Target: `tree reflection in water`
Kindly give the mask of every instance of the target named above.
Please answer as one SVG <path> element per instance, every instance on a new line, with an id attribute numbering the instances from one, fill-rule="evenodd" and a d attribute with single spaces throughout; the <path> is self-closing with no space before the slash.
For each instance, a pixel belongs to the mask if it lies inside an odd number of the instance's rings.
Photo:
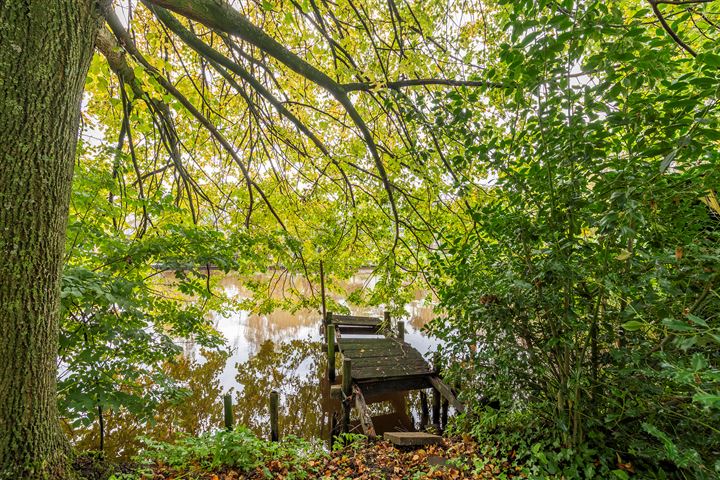
<path id="1" fill-rule="evenodd" d="M 282 435 L 292 434 L 308 438 L 321 436 L 323 425 L 323 411 L 321 403 L 321 382 L 324 370 L 324 359 L 322 342 L 296 339 L 288 342 L 277 344 L 271 340 L 263 342 L 255 356 L 244 362 L 237 365 L 237 380 L 242 390 L 236 393 L 236 405 L 234 410 L 237 422 L 248 426 L 260 436 L 269 436 L 269 393 L 276 389 L 280 395 L 279 426 Z"/>
<path id="2" fill-rule="evenodd" d="M 225 367 L 229 354 L 221 351 L 202 351 L 203 360 L 197 361 L 184 356 L 179 357 L 173 364 L 166 365 L 167 373 L 187 389 L 175 398 L 165 400 L 156 406 L 154 413 L 145 418 L 140 418 L 122 409 L 105 411 L 105 454 L 112 459 L 128 459 L 135 455 L 141 445 L 140 436 L 145 436 L 158 440 L 171 441 L 183 434 L 196 435 L 222 425 L 222 397 L 223 389 L 218 375 Z M 99 433 L 98 423 L 94 422 L 90 427 L 73 429 L 66 425 L 70 437 L 78 450 L 98 449 Z"/>

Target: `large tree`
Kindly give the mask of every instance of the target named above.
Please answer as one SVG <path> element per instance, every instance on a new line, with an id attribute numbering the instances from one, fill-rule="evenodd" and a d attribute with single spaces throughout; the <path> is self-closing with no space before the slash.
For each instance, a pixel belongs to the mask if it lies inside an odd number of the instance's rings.
<path id="1" fill-rule="evenodd" d="M 431 14 L 415 15 L 416 4 L 379 3 L 370 5 L 293 2 L 275 7 L 269 2 L 237 6 L 241 11 L 220 0 L 145 0 L 139 16 L 163 30 L 167 43 L 187 54 L 199 55 L 201 67 L 215 72 L 202 78 L 219 78 L 245 102 L 250 136 L 235 140 L 220 126 L 227 117 L 215 115 L 207 100 L 189 93 L 171 79 L 166 43 L 164 59 L 144 56 L 140 47 L 152 44 L 131 33 L 132 12 L 120 19 L 110 1 L 84 0 L 8 0 L 0 3 L 0 272 L 0 320 L 4 331 L 0 341 L 0 478 L 61 478 L 70 476 L 68 446 L 59 429 L 56 394 L 60 278 L 83 89 L 95 46 L 118 78 L 124 106 L 119 149 L 129 148 L 142 197 L 142 182 L 154 173 L 140 175 L 130 133 L 130 110 L 139 103 L 150 113 L 194 220 L 198 221 L 197 200 L 205 194 L 183 165 L 182 144 L 175 125 L 183 116 L 202 128 L 213 147 L 231 160 L 247 187 L 245 225 L 249 225 L 258 201 L 277 225 L 287 231 L 287 222 L 260 183 L 276 156 L 294 152 L 287 165 L 310 160 L 310 169 L 337 187 L 340 194 L 355 206 L 357 189 L 362 191 L 371 207 L 377 208 L 388 233 L 381 250 L 391 252 L 408 240 L 401 238 L 398 198 L 410 199 L 400 180 L 415 181 L 413 176 L 390 178 L 384 164 L 390 159 L 417 175 L 423 158 L 415 155 L 419 149 L 403 122 L 410 105 L 403 89 L 487 85 L 482 81 L 433 79 L 429 74 L 443 74 L 450 64 L 462 65 L 441 39 L 429 34 L 435 18 L 453 19 L 453 11 L 441 2 L 426 4 Z M 257 138 L 253 125 L 275 136 L 280 147 L 243 141 Z M 263 149 L 270 158 L 250 169 L 254 148 Z M 329 120 L 341 134 L 321 136 L 316 130 Z M 427 243 L 434 239 L 418 229 L 412 237 Z M 422 223 L 426 207 L 411 206 Z M 151 222 L 143 209 L 141 233 Z M 309 194 L 290 189 L 302 203 Z M 286 23 L 284 33 L 277 28 L 277 19 Z M 285 43 L 304 51 L 303 56 L 293 52 Z M 368 96 L 358 107 L 357 94 Z M 253 23 L 271 17 L 261 28 Z M 367 178 L 380 187 L 372 191 Z M 438 170 L 435 184 L 443 184 Z M 287 76 L 285 85 L 275 76 Z M 303 249 L 294 249 L 300 259 Z M 402 162 L 418 160 L 414 166 Z"/>
<path id="2" fill-rule="evenodd" d="M 99 13 L 93 0 L 11 1 L 0 3 L 0 212 L 0 320 L 3 332 L 0 338 L 0 478 L 39 478 L 64 475 L 68 449 L 59 427 L 56 394 L 59 305 L 59 286 L 81 101 L 85 78 L 93 54 L 95 34 L 99 26 Z"/>

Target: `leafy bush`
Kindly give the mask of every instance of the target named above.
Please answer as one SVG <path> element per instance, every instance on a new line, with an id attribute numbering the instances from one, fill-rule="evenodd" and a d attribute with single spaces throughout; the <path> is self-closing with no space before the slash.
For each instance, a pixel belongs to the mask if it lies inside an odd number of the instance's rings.
<path id="1" fill-rule="evenodd" d="M 545 474 L 571 477 L 615 475 L 621 477 L 633 469 L 647 475 L 710 478 L 717 476 L 720 456 L 720 326 L 718 322 L 720 255 L 717 191 L 720 177 L 717 127 L 720 123 L 717 95 L 718 70 L 701 55 L 693 62 L 678 54 L 666 33 L 647 28 L 644 15 L 623 2 L 566 2 L 575 13 L 558 13 L 554 2 L 498 2 L 495 18 L 507 34 L 497 46 L 491 70 L 499 81 L 514 81 L 523 85 L 509 94 L 490 95 L 492 122 L 486 112 L 473 115 L 464 109 L 470 95 L 447 94 L 437 113 L 463 148 L 456 163 L 491 171 L 495 177 L 486 197 L 465 197 L 473 211 L 471 227 L 447 228 L 431 267 L 432 281 L 447 317 L 436 319 L 430 330 L 443 339 L 450 378 L 463 383 L 463 398 L 475 406 L 466 427 L 488 441 L 499 438 L 517 443 Z M 524 419 L 517 429 L 534 442 L 506 439 L 517 416 Z M 600 468 L 584 468 L 582 464 L 591 457 L 603 457 Z M 489 415 L 482 406 L 499 401 L 500 411 Z M 583 71 L 582 80 L 572 80 L 574 71 Z"/>

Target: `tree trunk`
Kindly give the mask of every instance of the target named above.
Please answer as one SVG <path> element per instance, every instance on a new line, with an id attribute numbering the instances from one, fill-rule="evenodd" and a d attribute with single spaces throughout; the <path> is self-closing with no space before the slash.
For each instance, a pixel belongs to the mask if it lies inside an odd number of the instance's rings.
<path id="1" fill-rule="evenodd" d="M 61 432 L 57 409 L 56 388 L 60 279 L 82 92 L 99 22 L 96 0 L 2 0 L 0 4 L 0 329 L 0 479 L 13 478 L 23 479 L 62 478 L 71 474 L 68 468 L 69 447 Z"/>

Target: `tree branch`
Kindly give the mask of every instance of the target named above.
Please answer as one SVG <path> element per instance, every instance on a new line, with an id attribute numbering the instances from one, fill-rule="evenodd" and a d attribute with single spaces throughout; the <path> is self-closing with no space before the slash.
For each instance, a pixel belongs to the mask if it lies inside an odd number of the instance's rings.
<path id="1" fill-rule="evenodd" d="M 477 87 L 500 88 L 510 88 L 510 86 L 502 83 L 482 80 L 477 81 L 471 80 L 435 79 L 411 79 L 388 82 L 355 82 L 342 84 L 342 86 L 347 92 L 354 91 L 370 91 L 379 88 L 385 88 L 396 89 L 408 87 L 436 85 L 458 87 Z"/>
<path id="2" fill-rule="evenodd" d="M 657 6 L 658 3 L 669 3 L 667 2 L 660 2 L 653 0 L 648 0 L 653 12 L 656 17 L 660 22 L 663 28 L 668 34 L 675 42 L 677 44 L 695 58 L 697 55 L 697 53 L 679 37 L 675 31 L 669 25 Z"/>

